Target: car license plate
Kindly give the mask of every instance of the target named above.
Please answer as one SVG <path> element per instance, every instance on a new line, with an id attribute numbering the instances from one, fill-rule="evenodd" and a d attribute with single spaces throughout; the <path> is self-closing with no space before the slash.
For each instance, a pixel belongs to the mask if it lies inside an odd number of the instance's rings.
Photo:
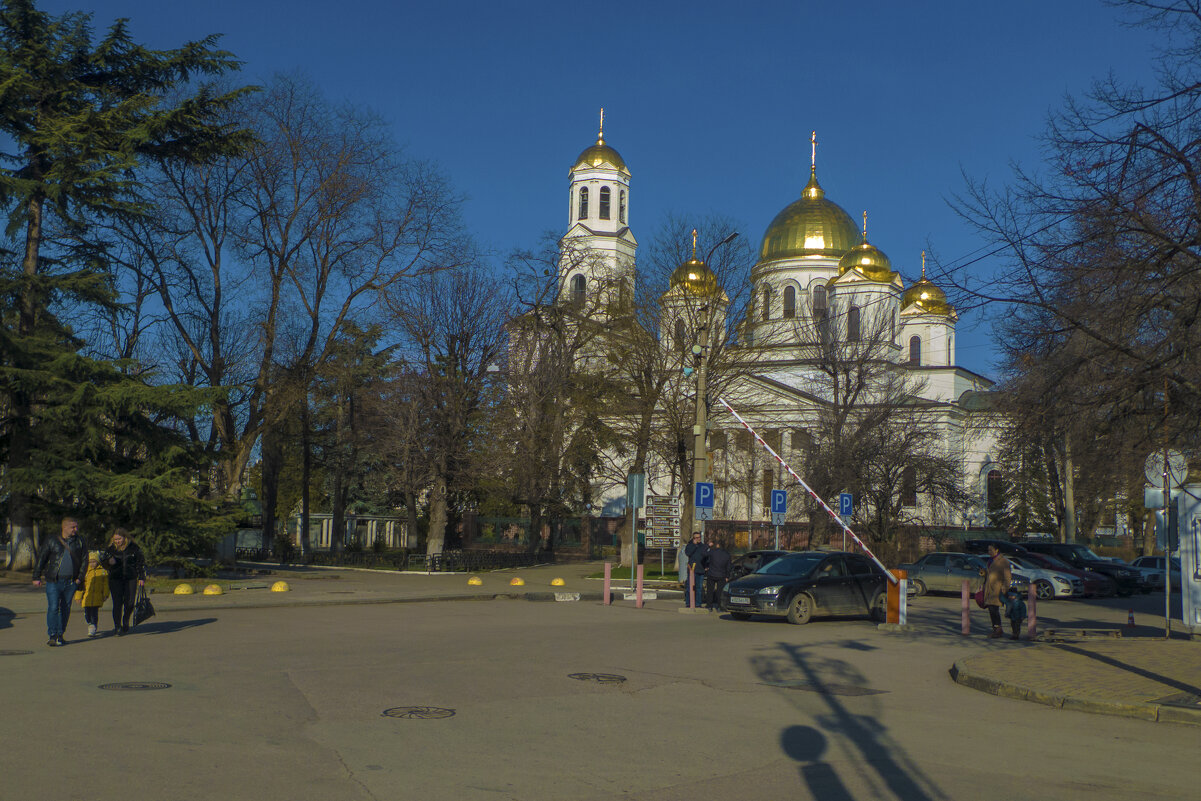
<path id="1" fill-rule="evenodd" d="M 750 605 L 750 599 L 745 597 L 735 597 L 737 596 L 729 598 L 730 604 Z"/>

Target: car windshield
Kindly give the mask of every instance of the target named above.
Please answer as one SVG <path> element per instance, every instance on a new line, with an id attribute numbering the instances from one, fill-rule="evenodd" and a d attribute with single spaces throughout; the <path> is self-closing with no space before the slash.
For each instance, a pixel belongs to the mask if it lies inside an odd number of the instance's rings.
<path id="1" fill-rule="evenodd" d="M 1073 545 L 1071 551 L 1079 558 L 1097 561 L 1107 561 L 1095 553 L 1088 547 L 1081 545 Z"/>
<path id="2" fill-rule="evenodd" d="M 1051 569 L 1062 570 L 1071 570 L 1072 568 L 1062 561 L 1054 557 L 1048 556 L 1043 556 L 1038 560 L 1041 564 Z"/>
<path id="3" fill-rule="evenodd" d="M 807 576 L 819 564 L 824 560 L 826 555 L 821 553 L 806 553 L 802 554 L 792 554 L 775 559 L 758 569 L 755 573 L 762 574 L 777 575 L 793 577 L 800 577 Z"/>

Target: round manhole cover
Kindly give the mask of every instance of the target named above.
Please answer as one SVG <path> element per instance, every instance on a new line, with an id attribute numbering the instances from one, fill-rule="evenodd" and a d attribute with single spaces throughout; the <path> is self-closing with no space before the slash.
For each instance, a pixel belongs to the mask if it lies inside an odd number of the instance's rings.
<path id="1" fill-rule="evenodd" d="M 0 656 L 30 655 L 35 652 L 29 650 L 0 650 Z"/>
<path id="2" fill-rule="evenodd" d="M 575 673 L 567 675 L 569 678 L 580 681 L 593 681 L 603 684 L 619 684 L 627 681 L 626 677 L 617 674 L 599 673 Z"/>
<path id="3" fill-rule="evenodd" d="M 384 710 L 383 716 L 406 719 L 435 719 L 448 718 L 455 715 L 456 711 L 452 709 L 428 706 L 408 706 L 406 707 L 397 707 Z"/>
<path id="4" fill-rule="evenodd" d="M 99 689 L 106 690 L 129 691 L 156 690 L 171 688 L 170 684 L 162 682 L 118 682 L 99 685 Z"/>

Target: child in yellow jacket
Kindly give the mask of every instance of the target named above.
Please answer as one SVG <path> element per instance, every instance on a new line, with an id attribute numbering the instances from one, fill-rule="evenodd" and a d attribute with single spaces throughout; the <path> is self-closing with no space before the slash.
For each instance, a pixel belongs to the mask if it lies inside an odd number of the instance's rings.
<path id="1" fill-rule="evenodd" d="M 75 599 L 83 605 L 85 620 L 88 625 L 88 635 L 93 638 L 98 634 L 98 616 L 100 608 L 109 596 L 109 586 L 107 570 L 101 565 L 98 551 L 90 551 L 88 558 L 88 563 L 83 588 L 75 593 Z"/>

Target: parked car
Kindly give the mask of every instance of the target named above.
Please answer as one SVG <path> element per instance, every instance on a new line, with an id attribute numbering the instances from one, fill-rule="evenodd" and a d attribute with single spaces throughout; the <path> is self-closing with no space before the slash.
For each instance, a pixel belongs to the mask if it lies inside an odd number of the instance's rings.
<path id="1" fill-rule="evenodd" d="M 900 565 L 899 569 L 906 570 L 911 584 L 919 596 L 924 595 L 928 592 L 960 592 L 962 580 L 967 579 L 974 589 L 978 585 L 981 573 L 985 566 L 978 558 L 961 553 L 937 552 L 924 555 L 913 563 Z"/>
<path id="2" fill-rule="evenodd" d="M 1079 578 L 1083 581 L 1084 597 L 1095 596 L 1112 596 L 1116 591 L 1116 583 L 1107 576 L 1090 570 L 1074 567 L 1055 557 L 1045 554 L 1031 552 L 1022 556 L 1023 559 L 1042 567 Z"/>
<path id="3" fill-rule="evenodd" d="M 1019 554 L 1026 553 L 1026 548 L 1022 545 L 1005 540 L 989 539 L 975 539 L 971 540 L 966 540 L 963 545 L 966 553 L 977 555 L 983 555 L 988 553 L 988 546 L 995 546 L 999 552 L 1007 555 L 1012 554 Z"/>
<path id="4" fill-rule="evenodd" d="M 978 589 L 987 566 L 986 561 L 975 555 L 953 552 L 936 552 L 925 555 L 912 563 L 900 565 L 899 569 L 906 570 L 911 585 L 914 589 L 916 595 L 924 595 L 928 592 L 960 592 L 962 581 L 966 579 L 973 590 Z M 1024 592 L 1029 586 L 1029 579 L 1014 572 L 1011 585 Z"/>
<path id="5" fill-rule="evenodd" d="M 1032 552 L 1051 555 L 1075 567 L 1094 571 L 1105 575 L 1115 582 L 1118 595 L 1127 596 L 1141 588 L 1141 573 L 1132 566 L 1117 564 L 1101 558 L 1086 546 L 1080 544 L 1039 542 L 1027 544 L 1027 548 Z"/>
<path id="6" fill-rule="evenodd" d="M 1034 585 L 1037 597 L 1041 600 L 1050 600 L 1056 598 L 1082 597 L 1084 593 L 1084 582 L 1082 578 L 1044 567 L 1024 555 L 1007 555 L 1013 572 L 1026 578 Z"/>
<path id="7" fill-rule="evenodd" d="M 866 614 L 877 620 L 884 620 L 887 577 L 867 556 L 843 552 L 806 551 L 789 553 L 765 564 L 755 572 L 728 583 L 723 590 L 721 606 L 736 620 L 747 620 L 753 615 L 784 616 L 793 624 L 807 624 L 814 615 L 845 615 Z"/>
<path id="8" fill-rule="evenodd" d="M 775 559 L 794 552 L 783 550 L 753 550 L 732 559 L 730 579 L 732 580 L 754 572 Z"/>
<path id="9" fill-rule="evenodd" d="M 1130 565 L 1137 569 L 1147 578 L 1151 580 L 1157 589 L 1162 590 L 1164 586 L 1163 579 L 1165 565 L 1163 556 L 1143 556 L 1136 558 Z M 1179 557 L 1173 557 L 1171 561 L 1170 578 L 1172 589 L 1181 587 L 1181 563 Z"/>

